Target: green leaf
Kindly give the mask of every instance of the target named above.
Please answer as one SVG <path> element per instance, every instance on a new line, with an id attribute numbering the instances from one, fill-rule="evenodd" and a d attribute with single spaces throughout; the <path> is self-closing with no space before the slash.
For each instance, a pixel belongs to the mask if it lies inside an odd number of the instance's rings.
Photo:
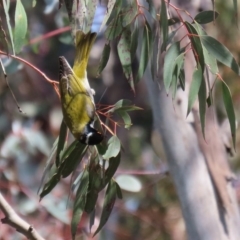
<path id="1" fill-rule="evenodd" d="M 73 18 L 72 14 L 75 10 L 76 13 L 77 8 L 76 4 L 72 4 L 74 3 L 74 0 L 64 0 L 66 8 L 68 13 L 70 23 L 71 21 L 72 23 Z M 61 1 L 63 0 L 59 0 Z"/>
<path id="2" fill-rule="evenodd" d="M 125 27 L 132 23 L 136 17 L 138 13 L 138 9 L 137 6 L 136 1 L 132 1 L 132 2 L 128 4 L 126 8 L 124 8 L 122 12 L 124 13 L 122 20 L 122 24 L 124 28 Z"/>
<path id="3" fill-rule="evenodd" d="M 134 58 L 136 54 L 136 51 L 138 46 L 139 32 L 138 20 L 136 19 L 134 24 L 134 28 L 132 32 L 131 33 L 131 44 L 130 48 L 131 54 L 131 59 L 135 59 Z"/>
<path id="4" fill-rule="evenodd" d="M 102 29 L 106 24 L 109 18 L 110 17 L 116 3 L 116 0 L 109 0 L 108 3 L 106 13 L 104 17 L 101 25 L 100 30 L 101 31 Z"/>
<path id="5" fill-rule="evenodd" d="M 14 56 L 15 54 L 15 50 L 13 38 L 12 30 L 10 22 L 9 11 L 10 4 L 10 0 L 3 0 L 2 3 L 3 3 L 4 11 L 6 18 L 7 25 L 8 29 L 9 37 L 10 37 L 11 45 L 13 53 Z"/>
<path id="6" fill-rule="evenodd" d="M 163 78 L 164 83 L 167 94 L 168 93 L 170 88 L 173 76 L 173 74 L 175 67 L 175 61 L 180 54 L 180 41 L 173 43 L 167 51 L 165 57 L 164 61 Z"/>
<path id="7" fill-rule="evenodd" d="M 203 11 L 199 13 L 195 16 L 194 20 L 200 24 L 206 24 L 211 22 L 215 20 L 218 16 L 219 15 L 218 12 L 210 10 L 206 11 Z"/>
<path id="8" fill-rule="evenodd" d="M 61 173 L 62 177 L 65 178 L 69 176 L 77 167 L 81 161 L 84 155 L 85 154 L 88 147 L 88 146 L 85 145 L 78 142 L 75 148 L 69 155 L 65 160 L 64 158 L 64 162 L 62 162 L 63 167 L 61 168 L 63 169 Z"/>
<path id="9" fill-rule="evenodd" d="M 119 41 L 117 47 L 118 53 L 123 70 L 124 74 L 128 81 L 133 91 L 135 91 L 134 85 L 134 81 L 133 77 L 132 68 L 131 63 L 132 65 L 131 54 L 130 46 L 131 44 L 131 33 L 130 29 L 125 29 L 122 33 Z"/>
<path id="10" fill-rule="evenodd" d="M 173 99 L 175 99 L 177 88 L 178 81 L 181 69 L 182 69 L 184 61 L 184 55 L 185 53 L 184 52 L 182 53 L 177 57 L 175 61 L 175 65 L 173 74 L 172 83 L 173 94 L 172 95 Z"/>
<path id="11" fill-rule="evenodd" d="M 119 138 L 115 135 L 111 137 L 108 141 L 108 148 L 106 152 L 102 157 L 105 159 L 109 159 L 113 157 L 116 157 L 119 153 L 121 148 L 121 144 Z"/>
<path id="12" fill-rule="evenodd" d="M 199 110 L 201 126 L 203 136 L 205 139 L 205 123 L 206 107 L 206 84 L 204 79 L 202 79 L 202 80 L 198 94 L 199 104 Z"/>
<path id="13" fill-rule="evenodd" d="M 168 18 L 167 11 L 166 7 L 165 2 L 164 0 L 161 0 L 161 4 L 160 21 L 160 27 L 163 41 L 162 46 L 162 51 L 166 51 L 168 36 Z"/>
<path id="14" fill-rule="evenodd" d="M 14 37 L 14 41 L 15 49 L 16 53 L 19 53 L 21 51 L 22 47 L 25 43 L 25 39 L 27 31 L 27 16 L 24 8 L 22 4 L 21 0 L 17 0 L 15 12 L 15 24 Z"/>
<path id="15" fill-rule="evenodd" d="M 132 124 L 131 119 L 129 115 L 126 111 L 117 111 L 117 112 L 122 118 L 124 122 L 126 130 L 127 129 L 129 129 L 130 128 Z"/>
<path id="16" fill-rule="evenodd" d="M 66 141 L 67 131 L 68 129 L 63 119 L 60 127 L 60 129 L 59 138 L 57 147 L 56 158 L 56 164 L 57 168 L 59 166 L 60 154 L 64 148 L 65 143 Z"/>
<path id="17" fill-rule="evenodd" d="M 116 186 L 117 196 L 120 200 L 121 199 L 123 198 L 121 189 L 117 182 L 116 181 Z"/>
<path id="18" fill-rule="evenodd" d="M 76 140 L 75 141 L 71 143 L 67 149 L 61 154 L 61 158 L 60 161 L 61 159 L 60 163 L 62 163 L 71 153 L 76 147 L 79 142 L 80 141 Z"/>
<path id="19" fill-rule="evenodd" d="M 6 52 L 7 54 L 8 52 L 8 44 L 6 34 L 3 28 L 1 18 L 0 19 L 0 48 L 1 50 Z"/>
<path id="20" fill-rule="evenodd" d="M 203 53 L 204 55 L 205 63 L 208 67 L 210 71 L 214 74 L 217 74 L 219 72 L 216 59 L 212 54 L 209 54 L 209 53 L 205 47 L 203 45 Z"/>
<path id="21" fill-rule="evenodd" d="M 48 160 L 47 158 L 46 164 L 44 168 L 44 170 L 41 180 L 40 185 L 37 192 L 39 193 L 39 192 L 41 188 L 43 183 L 46 176 L 49 172 L 53 164 L 53 160 L 57 150 L 57 147 L 59 138 L 57 138 L 54 143 L 49 155 Z"/>
<path id="22" fill-rule="evenodd" d="M 200 63 L 199 65 L 198 63 L 197 70 L 196 68 L 194 72 L 189 92 L 188 102 L 188 106 L 187 115 L 189 114 L 191 110 L 199 92 L 200 87 L 203 80 L 203 74 Z"/>
<path id="23" fill-rule="evenodd" d="M 149 61 L 150 57 L 152 53 L 153 36 L 152 31 L 150 27 L 146 22 L 145 24 L 143 33 L 142 46 L 140 58 L 138 73 L 137 78 L 138 80 L 141 79 L 145 71 Z"/>
<path id="24" fill-rule="evenodd" d="M 190 39 L 194 55 L 197 65 L 199 62 L 201 66 L 201 70 L 204 71 L 204 67 L 205 63 L 204 58 L 202 44 L 198 35 L 198 33 L 194 25 L 191 24 L 187 22 L 184 22 L 185 25 L 190 35 L 189 34 L 189 39 Z"/>
<path id="25" fill-rule="evenodd" d="M 230 90 L 227 85 L 223 80 L 222 82 L 222 86 L 223 100 L 227 115 L 229 120 L 231 131 L 234 148 L 236 148 L 236 121 L 234 109 L 232 99 Z"/>
<path id="26" fill-rule="evenodd" d="M 108 26 L 105 32 L 105 35 L 106 37 L 109 41 L 114 39 L 120 35 L 122 33 L 123 29 L 122 22 L 122 18 L 120 14 L 115 18 L 114 18 Z"/>
<path id="27" fill-rule="evenodd" d="M 121 157 L 120 151 L 119 154 L 115 157 L 110 158 L 109 161 L 109 165 L 105 173 L 105 183 L 107 183 L 111 180 L 115 173 L 120 163 Z"/>
<path id="28" fill-rule="evenodd" d="M 116 182 L 112 180 L 111 180 L 106 191 L 103 208 L 99 225 L 93 236 L 94 236 L 100 231 L 107 221 L 109 217 L 114 206 L 117 194 L 117 189 Z"/>
<path id="29" fill-rule="evenodd" d="M 45 196 L 52 191 L 52 190 L 57 184 L 60 180 L 60 174 L 57 173 L 57 169 L 56 167 L 54 168 L 56 172 L 53 174 L 49 181 L 45 184 L 41 193 L 40 194 L 40 200 Z"/>
<path id="30" fill-rule="evenodd" d="M 129 111 L 142 110 L 142 109 L 134 105 L 133 106 L 131 101 L 126 99 L 121 99 L 123 100 L 119 100 L 108 112 L 126 111 Z"/>
<path id="31" fill-rule="evenodd" d="M 82 216 L 86 202 L 86 197 L 88 189 L 89 181 L 89 173 L 87 169 L 86 168 L 82 176 L 80 184 L 77 191 L 73 208 L 73 214 L 72 218 L 71 225 L 72 238 L 75 239 L 76 231 L 77 233 L 77 228 Z"/>
<path id="32" fill-rule="evenodd" d="M 206 48 L 208 52 L 214 56 L 218 61 L 229 67 L 236 73 L 239 75 L 239 67 L 236 61 L 230 51 L 223 45 L 215 39 L 209 36 L 200 36 L 201 40 L 203 44 Z"/>
<path id="33" fill-rule="evenodd" d="M 103 70 L 106 66 L 109 59 L 111 48 L 109 43 L 107 44 L 105 44 L 102 55 L 100 61 L 98 68 L 97 75 L 99 75 Z"/>

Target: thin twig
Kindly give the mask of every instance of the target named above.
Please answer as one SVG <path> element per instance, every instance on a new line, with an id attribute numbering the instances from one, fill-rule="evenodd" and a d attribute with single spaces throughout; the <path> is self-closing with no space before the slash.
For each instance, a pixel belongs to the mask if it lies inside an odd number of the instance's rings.
<path id="1" fill-rule="evenodd" d="M 20 217 L 17 214 L 4 198 L 0 192 L 0 208 L 5 216 L 5 218 L 2 218 L 1 221 L 3 224 L 7 224 L 10 226 L 11 226 L 17 230 L 15 231 L 17 231 L 23 234 L 27 239 L 34 240 L 45 240 L 30 224 L 26 222 Z"/>

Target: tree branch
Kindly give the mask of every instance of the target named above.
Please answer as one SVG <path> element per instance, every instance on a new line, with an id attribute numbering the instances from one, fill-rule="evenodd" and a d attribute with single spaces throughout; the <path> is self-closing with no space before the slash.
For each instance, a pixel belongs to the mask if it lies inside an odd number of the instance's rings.
<path id="1" fill-rule="evenodd" d="M 0 208 L 4 214 L 6 218 L 2 218 L 1 221 L 3 224 L 7 224 L 11 226 L 17 230 L 15 231 L 17 231 L 23 234 L 27 239 L 34 240 L 44 240 L 44 238 L 40 236 L 38 232 L 32 226 L 26 222 L 20 217 L 17 214 L 4 198 L 0 192 Z"/>

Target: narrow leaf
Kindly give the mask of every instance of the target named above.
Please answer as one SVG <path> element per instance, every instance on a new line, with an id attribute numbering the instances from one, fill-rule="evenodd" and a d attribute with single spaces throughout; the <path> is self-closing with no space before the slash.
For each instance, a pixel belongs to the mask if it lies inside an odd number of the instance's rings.
<path id="1" fill-rule="evenodd" d="M 122 21 L 121 15 L 119 15 L 115 18 L 114 18 L 108 26 L 105 32 L 105 35 L 106 37 L 109 41 L 114 39 L 120 35 L 123 30 L 122 22 L 121 19 Z"/>
<path id="2" fill-rule="evenodd" d="M 64 161 L 63 163 L 62 161 L 62 165 L 65 165 L 61 168 L 63 169 L 61 173 L 62 177 L 65 178 L 69 176 L 77 167 L 81 161 L 83 157 L 86 152 L 87 148 L 87 146 L 78 142 L 75 148 Z"/>
<path id="3" fill-rule="evenodd" d="M 117 189 L 116 182 L 112 180 L 111 180 L 106 191 L 106 195 L 105 196 L 103 208 L 99 225 L 97 229 L 94 234 L 94 236 L 100 231 L 107 221 L 109 217 L 114 206 L 117 194 Z"/>
<path id="4" fill-rule="evenodd" d="M 121 147 L 120 141 L 118 137 L 115 135 L 111 137 L 108 141 L 108 148 L 106 152 L 102 157 L 105 159 L 109 159 L 113 157 L 115 157 L 119 154 Z"/>
<path id="5" fill-rule="evenodd" d="M 13 55 L 15 55 L 15 50 L 13 38 L 12 30 L 10 22 L 9 12 L 10 0 L 2 0 L 4 9 L 4 14 L 5 12 L 6 19 L 8 30 L 9 35 L 11 43 L 12 51 L 13 51 Z"/>
<path id="6" fill-rule="evenodd" d="M 161 0 L 161 4 L 160 21 L 160 25 L 163 42 L 162 45 L 162 51 L 166 51 L 168 36 L 168 19 L 166 5 L 164 0 Z"/>
<path id="7" fill-rule="evenodd" d="M 215 39 L 209 36 L 200 36 L 203 44 L 206 48 L 210 54 L 211 54 L 220 62 L 229 67 L 236 73 L 239 75 L 240 74 L 239 69 L 239 67 L 236 61 L 230 51 L 223 45 Z"/>
<path id="8" fill-rule="evenodd" d="M 97 73 L 98 76 L 103 70 L 106 66 L 109 59 L 111 48 L 109 43 L 107 44 L 105 44 L 102 54 L 99 65 Z"/>
<path id="9" fill-rule="evenodd" d="M 124 74 L 128 81 L 133 91 L 135 91 L 133 76 L 132 69 L 131 63 L 132 65 L 131 52 L 130 48 L 131 44 L 131 33 L 130 29 L 125 29 L 121 35 L 120 39 L 117 46 L 118 53 L 123 70 Z"/>
<path id="10" fill-rule="evenodd" d="M 218 12 L 210 10 L 206 11 L 203 11 L 199 13 L 195 16 L 194 20 L 200 24 L 206 24 L 211 22 L 215 20 L 218 16 L 219 15 Z"/>
<path id="11" fill-rule="evenodd" d="M 173 72 L 175 67 L 175 61 L 178 56 L 179 56 L 180 52 L 180 42 L 178 41 L 171 45 L 171 46 L 167 51 L 166 56 L 165 54 L 164 64 L 163 75 L 163 79 L 165 87 L 167 93 L 169 92 L 169 88 L 170 88 L 173 76 Z"/>
<path id="12" fill-rule="evenodd" d="M 199 104 L 199 108 L 200 120 L 202 132 L 204 139 L 205 137 L 205 123 L 206 107 L 206 84 L 204 78 L 201 83 L 200 88 L 198 94 Z"/>
<path id="13" fill-rule="evenodd" d="M 25 43 L 25 39 L 27 31 L 27 16 L 24 8 L 22 4 L 21 0 L 17 0 L 15 14 L 15 24 L 14 37 L 14 41 L 15 49 L 16 53 L 19 53 L 21 51 L 22 47 Z"/>
<path id="14" fill-rule="evenodd" d="M 115 157 L 110 158 L 109 161 L 109 165 L 105 173 L 105 183 L 107 183 L 111 180 L 115 173 L 120 163 L 121 157 L 120 151 L 119 154 Z"/>
<path id="15" fill-rule="evenodd" d="M 88 189 L 89 181 L 89 173 L 87 169 L 86 168 L 82 176 L 80 184 L 77 191 L 73 208 L 73 214 L 71 224 L 71 230 L 73 239 L 75 239 L 75 236 L 77 231 L 77 227 L 81 219 L 84 209 L 86 202 L 86 197 Z"/>
<path id="16" fill-rule="evenodd" d="M 120 200 L 121 199 L 123 198 L 121 189 L 117 182 L 116 183 L 117 196 Z"/>
<path id="17" fill-rule="evenodd" d="M 116 0 L 109 0 L 108 3 L 106 13 L 103 19 L 103 21 L 101 25 L 100 30 L 101 31 L 103 27 L 104 27 L 108 20 L 112 12 L 116 2 Z"/>
<path id="18" fill-rule="evenodd" d="M 233 144 L 234 146 L 235 149 L 236 147 L 236 121 L 234 109 L 232 99 L 230 90 L 227 85 L 223 80 L 222 82 L 222 86 L 223 98 L 224 104 L 229 121 L 231 130 Z"/>
<path id="19" fill-rule="evenodd" d="M 146 22 L 143 33 L 142 46 L 140 58 L 140 61 L 139 66 L 137 80 L 141 79 L 145 71 L 150 58 L 150 56 L 152 52 L 153 36 L 152 31 L 149 25 Z"/>
<path id="20" fill-rule="evenodd" d="M 139 32 L 138 20 L 136 19 L 134 24 L 134 28 L 132 32 L 131 33 L 131 43 L 130 47 L 131 55 L 131 59 L 135 59 L 134 58 L 136 54 L 136 51 L 138 46 Z"/>
<path id="21" fill-rule="evenodd" d="M 138 11 L 138 10 L 137 6 L 136 1 L 132 1 L 132 2 L 128 4 L 126 8 L 124 9 L 123 10 L 124 16 L 123 14 L 122 23 L 123 27 L 125 27 L 132 23 L 137 15 Z"/>
<path id="22" fill-rule="evenodd" d="M 149 5 L 148 10 L 154 20 L 157 20 L 156 7 L 155 8 L 154 4 L 152 0 L 146 0 L 148 4 Z"/>
<path id="23" fill-rule="evenodd" d="M 190 39 L 193 50 L 194 55 L 197 65 L 199 62 L 201 66 L 201 70 L 204 71 L 204 67 L 205 63 L 204 58 L 202 44 L 198 35 L 198 33 L 194 25 L 191 24 L 187 22 L 184 22 L 185 25 L 190 35 L 189 34 L 189 39 Z"/>
<path id="24" fill-rule="evenodd" d="M 203 73 L 200 64 L 198 64 L 197 69 L 196 68 L 193 74 L 193 77 L 190 88 L 189 93 L 188 102 L 188 106 L 187 115 L 189 114 L 197 97 L 199 91 L 203 78 Z"/>
<path id="25" fill-rule="evenodd" d="M 203 51 L 205 62 L 205 63 L 208 67 L 210 71 L 214 74 L 217 74 L 219 72 L 216 59 L 213 55 L 209 53 L 207 49 L 203 46 Z"/>
<path id="26" fill-rule="evenodd" d="M 57 147 L 56 158 L 56 165 L 58 168 L 60 159 L 60 154 L 64 147 L 66 141 L 67 131 L 67 127 L 63 119 L 60 127 L 60 129 L 59 138 Z"/>
<path id="27" fill-rule="evenodd" d="M 184 92 L 185 90 L 185 73 L 184 69 L 182 69 L 180 70 L 179 79 L 180 86 Z"/>

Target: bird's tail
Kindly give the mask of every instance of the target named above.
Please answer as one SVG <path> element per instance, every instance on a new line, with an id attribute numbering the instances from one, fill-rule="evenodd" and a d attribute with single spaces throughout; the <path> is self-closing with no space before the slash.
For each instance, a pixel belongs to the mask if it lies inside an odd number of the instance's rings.
<path id="1" fill-rule="evenodd" d="M 90 52 L 93 44 L 96 37 L 96 33 L 92 33 L 90 32 L 86 34 L 81 31 L 77 31 L 76 34 L 76 43 L 75 41 L 76 49 L 76 54 L 74 62 L 73 69 L 74 73 L 76 74 L 78 78 L 85 78 L 85 74 L 88 62 Z"/>

